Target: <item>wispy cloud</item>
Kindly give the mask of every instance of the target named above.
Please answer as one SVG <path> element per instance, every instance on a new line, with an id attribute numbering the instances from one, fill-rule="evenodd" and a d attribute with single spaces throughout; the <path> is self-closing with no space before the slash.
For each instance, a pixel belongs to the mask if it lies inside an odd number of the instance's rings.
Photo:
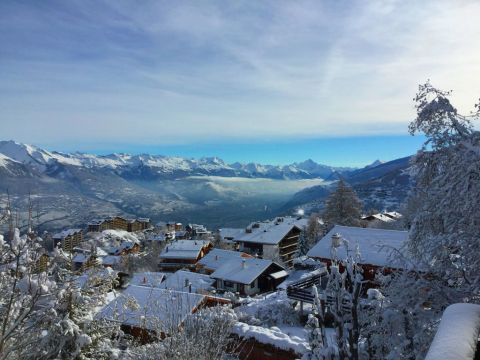
<path id="1" fill-rule="evenodd" d="M 93 141 L 163 143 L 213 141 L 217 138 L 248 139 L 401 133 L 406 131 L 406 125 L 413 116 L 412 98 L 418 83 L 429 78 L 440 87 L 455 89 L 455 102 L 466 112 L 480 95 L 478 80 L 480 76 L 480 3 L 473 1 L 356 1 L 346 2 L 290 1 L 242 2 L 207 1 L 183 2 L 157 1 L 49 1 L 26 3 L 3 1 L 0 5 L 0 104 L 2 136 L 32 142 L 55 142 L 87 137 Z"/>

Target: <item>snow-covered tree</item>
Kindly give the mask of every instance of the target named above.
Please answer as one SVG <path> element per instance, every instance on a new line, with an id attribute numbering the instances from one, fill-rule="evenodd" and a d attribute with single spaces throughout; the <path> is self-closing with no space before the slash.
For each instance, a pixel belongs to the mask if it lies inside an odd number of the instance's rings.
<path id="1" fill-rule="evenodd" d="M 374 354 L 374 358 L 422 359 L 425 355 L 443 310 L 447 305 L 457 302 L 480 302 L 480 244 L 478 236 L 480 229 L 480 133 L 474 130 L 470 120 L 479 118 L 479 104 L 470 116 L 462 116 L 450 102 L 449 97 L 451 93 L 439 90 L 428 83 L 420 86 L 416 99 L 417 117 L 410 125 L 409 131 L 413 134 L 419 132 L 425 134 L 427 141 L 413 160 L 415 186 L 409 198 L 407 222 L 410 227 L 408 246 L 411 259 L 401 259 L 403 254 L 393 254 L 404 263 L 397 267 L 407 270 L 399 271 L 384 278 L 382 288 L 385 298 L 382 308 L 370 321 L 375 327 L 369 336 L 370 352 Z"/>
<path id="2" fill-rule="evenodd" d="M 38 343 L 36 353 L 47 359 L 89 359 L 108 358 L 119 352 L 119 343 L 123 335 L 117 324 L 94 318 L 94 310 L 106 304 L 107 300 L 107 293 L 111 291 L 116 281 L 115 272 L 109 268 L 97 268 L 93 267 L 81 276 L 77 276 L 68 268 L 56 269 L 54 274 L 59 290 L 56 295 L 56 303 L 54 308 L 55 316 L 43 324 L 40 330 L 45 334 Z"/>
<path id="3" fill-rule="evenodd" d="M 360 299 L 363 282 L 363 272 L 357 261 L 360 255 L 358 249 L 354 255 L 340 261 L 335 256 L 336 250 L 332 248 L 334 260 L 330 266 L 327 284 L 324 291 L 325 307 L 321 303 L 316 286 L 313 288 L 314 296 L 314 302 L 307 326 L 311 330 L 310 343 L 311 351 L 308 355 L 308 359 L 322 360 L 337 359 L 341 360 L 350 359 L 356 360 L 360 359 L 359 344 L 363 324 L 360 320 L 361 311 L 360 306 Z M 336 346 L 327 343 L 324 321 L 327 315 L 333 318 L 333 326 L 336 332 Z M 342 244 L 348 247 L 348 241 L 343 238 Z"/>
<path id="4" fill-rule="evenodd" d="M 187 317 L 182 327 L 171 327 L 166 337 L 162 338 L 159 336 L 149 345 L 130 348 L 130 359 L 140 360 L 153 358 L 161 360 L 180 359 L 219 360 L 236 357 L 232 356 L 236 349 L 236 342 L 231 336 L 232 327 L 237 317 L 231 308 L 220 306 L 216 307 L 203 309 L 196 313 Z"/>
<path id="5" fill-rule="evenodd" d="M 474 131 L 470 120 L 480 118 L 480 103 L 476 105 L 476 111 L 470 116 L 460 115 L 448 99 L 450 93 L 436 89 L 428 82 L 420 87 L 416 97 L 417 117 L 410 125 L 410 133 L 422 132 L 428 138 L 423 148 L 416 156 L 413 162 L 416 172 L 416 186 L 411 197 L 418 205 L 411 223 L 409 248 L 415 258 L 430 266 L 429 270 L 445 283 L 445 291 L 458 300 L 469 301 L 479 301 L 480 289 L 480 244 L 478 235 L 480 231 L 480 149 L 480 132 Z"/>
<path id="6" fill-rule="evenodd" d="M 338 182 L 336 190 L 331 193 L 328 197 L 325 204 L 325 209 L 323 214 L 323 218 L 326 223 L 330 225 L 335 225 L 358 226 L 360 223 L 362 208 L 362 204 L 355 192 L 342 178 Z"/>
<path id="7" fill-rule="evenodd" d="M 40 267 L 40 261 L 46 250 L 41 245 L 43 241 L 32 232 L 27 235 L 20 236 L 20 231 L 16 228 L 8 242 L 0 237 L 0 359 L 97 359 L 111 355 L 116 349 L 114 342 L 115 327 L 110 324 L 106 327 L 100 322 L 94 319 L 94 310 L 104 303 L 106 291 L 111 290 L 111 282 L 104 276 L 105 282 L 88 283 L 94 276 L 90 277 L 83 290 L 74 284 L 78 277 L 69 269 L 70 262 L 50 257 L 47 268 Z"/>
<path id="8" fill-rule="evenodd" d="M 302 230 L 299 240 L 299 247 L 298 252 L 300 256 L 306 255 L 309 250 L 315 245 L 321 235 L 323 235 L 323 222 L 318 213 L 312 213 L 309 218 L 307 224 Z"/>
<path id="9" fill-rule="evenodd" d="M 26 236 L 20 236 L 19 230 L 15 229 L 7 242 L 0 236 L 0 359 L 12 359 L 33 357 L 35 346 L 42 335 L 38 330 L 43 322 L 51 318 L 50 307 L 55 304 L 55 298 L 56 284 L 48 277 L 47 273 L 38 271 L 39 258 L 43 255 L 43 249 L 39 243 L 40 239 Z"/>

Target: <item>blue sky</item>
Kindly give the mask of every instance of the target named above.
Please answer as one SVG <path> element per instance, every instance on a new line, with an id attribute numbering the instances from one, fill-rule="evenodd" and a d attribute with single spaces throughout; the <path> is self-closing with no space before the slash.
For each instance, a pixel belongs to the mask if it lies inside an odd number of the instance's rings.
<path id="1" fill-rule="evenodd" d="M 309 158 L 331 164 L 348 165 L 364 164 L 379 158 L 386 160 L 416 152 L 422 139 L 406 136 L 408 122 L 415 116 L 412 99 L 420 82 L 430 79 L 434 85 L 444 89 L 454 89 L 453 102 L 463 112 L 469 112 L 480 95 L 480 20 L 480 3 L 476 1 L 230 1 L 48 1 L 18 1 L 2 0 L 0 6 L 0 138 L 26 142 L 57 150 L 145 152 L 174 154 L 187 156 L 218 155 L 229 160 L 285 163 Z"/>

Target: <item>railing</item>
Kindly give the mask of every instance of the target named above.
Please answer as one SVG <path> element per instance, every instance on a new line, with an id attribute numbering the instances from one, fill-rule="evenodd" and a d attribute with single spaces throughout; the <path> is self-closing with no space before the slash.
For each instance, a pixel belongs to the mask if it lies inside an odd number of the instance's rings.
<path id="1" fill-rule="evenodd" d="M 312 273 L 312 275 L 292 283 L 288 285 L 286 291 L 288 297 L 294 300 L 302 301 L 304 302 L 313 303 L 314 300 L 313 285 L 322 286 L 322 278 L 326 277 L 327 273 L 326 269 L 321 269 L 323 270 L 318 270 Z"/>

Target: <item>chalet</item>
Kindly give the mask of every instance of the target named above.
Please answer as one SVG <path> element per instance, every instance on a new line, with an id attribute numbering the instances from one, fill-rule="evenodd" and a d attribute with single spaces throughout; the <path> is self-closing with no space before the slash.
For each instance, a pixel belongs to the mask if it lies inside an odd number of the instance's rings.
<path id="1" fill-rule="evenodd" d="M 144 286 L 129 285 L 122 294 L 118 296 L 103 308 L 96 316 L 96 318 L 120 323 L 123 331 L 135 337 L 148 341 L 149 336 L 152 332 L 163 337 L 173 329 L 180 327 L 187 317 L 206 305 L 207 301 L 207 297 L 203 295 L 191 293 L 174 291 Z M 129 306 L 133 298 L 138 306 Z"/>
<path id="2" fill-rule="evenodd" d="M 102 262 L 97 259 L 102 258 L 108 256 L 107 252 L 100 248 L 89 249 L 79 248 L 81 247 L 77 247 L 73 249 L 74 255 L 71 260 L 74 270 L 79 270 L 84 271 L 94 266 L 99 266 Z"/>
<path id="3" fill-rule="evenodd" d="M 195 269 L 197 262 L 204 256 L 205 256 L 212 247 L 212 245 L 209 241 L 203 240 L 176 240 L 165 247 L 162 251 L 159 257 L 159 266 L 160 270 L 164 270 L 175 271 L 184 268 Z"/>
<path id="4" fill-rule="evenodd" d="M 189 238 L 188 232 L 184 230 L 176 230 L 174 234 L 174 238 L 178 240 L 185 240 Z"/>
<path id="5" fill-rule="evenodd" d="M 408 238 L 408 232 L 404 231 L 342 226 L 336 225 L 319 241 L 315 245 L 306 255 L 325 263 L 329 266 L 335 252 L 338 259 L 343 259 L 350 255 L 355 255 L 357 245 L 360 253 L 360 259 L 359 263 L 362 267 L 364 271 L 364 278 L 367 280 L 374 280 L 376 271 L 380 269 L 388 271 L 399 267 L 392 262 L 391 256 L 391 252 L 395 249 L 401 252 Z"/>
<path id="6" fill-rule="evenodd" d="M 186 226 L 186 230 L 189 234 L 191 238 L 198 239 L 203 239 L 207 238 L 211 236 L 211 232 L 207 230 L 207 229 L 204 225 L 196 224 L 189 224 Z"/>
<path id="7" fill-rule="evenodd" d="M 207 274 L 211 274 L 219 268 L 231 260 L 234 259 L 253 258 L 252 255 L 241 252 L 214 248 L 205 256 L 197 263 L 197 271 L 203 273 Z"/>
<path id="8" fill-rule="evenodd" d="M 150 219 L 146 218 L 128 219 L 121 216 L 116 216 L 103 219 L 95 219 L 88 223 L 88 232 L 100 232 L 106 230 L 124 230 L 129 232 L 142 231 L 150 227 Z"/>
<path id="9" fill-rule="evenodd" d="M 158 272 L 137 272 L 139 273 L 134 273 L 129 281 L 130 285 L 142 286 L 159 288 L 166 277 L 164 273 Z"/>
<path id="10" fill-rule="evenodd" d="M 52 237 L 55 247 L 57 244 L 61 244 L 62 249 L 70 252 L 83 241 L 83 231 L 80 229 L 69 229 L 67 230 L 63 230 L 62 232 L 54 234 Z"/>
<path id="11" fill-rule="evenodd" d="M 278 259 L 291 268 L 293 259 L 297 251 L 300 234 L 302 230 L 296 223 L 296 219 L 279 217 L 272 221 L 260 222 L 253 223 L 246 228 L 244 232 L 235 236 L 234 240 L 238 245 L 238 250 L 244 252 L 271 260 Z"/>
<path id="12" fill-rule="evenodd" d="M 100 232 L 104 230 L 108 229 L 108 224 L 102 219 L 94 219 L 88 223 L 88 232 Z"/>
<path id="13" fill-rule="evenodd" d="M 216 280 L 215 286 L 219 290 L 224 291 L 237 292 L 242 295 L 254 295 L 262 292 L 274 290 L 288 275 L 283 267 L 269 260 L 254 258 L 236 258 L 227 262 L 209 276 Z"/>
<path id="14" fill-rule="evenodd" d="M 38 258 L 35 265 L 35 272 L 43 272 L 47 270 L 49 263 L 50 259 L 49 255 L 45 252 L 38 257 Z"/>
<path id="15" fill-rule="evenodd" d="M 159 287 L 163 289 L 197 293 L 206 294 L 213 290 L 214 290 L 214 286 L 215 280 L 207 275 L 183 270 L 179 270 L 167 277 L 166 279 Z"/>

